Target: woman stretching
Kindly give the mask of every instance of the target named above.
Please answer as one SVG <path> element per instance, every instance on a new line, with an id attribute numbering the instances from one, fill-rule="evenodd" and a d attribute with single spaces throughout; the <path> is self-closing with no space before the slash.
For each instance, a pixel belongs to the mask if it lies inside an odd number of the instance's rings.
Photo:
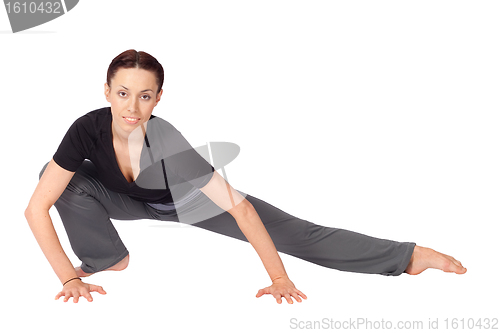
<path id="1" fill-rule="evenodd" d="M 129 263 L 129 254 L 109 218 L 121 220 L 151 219 L 191 224 L 195 226 L 249 242 L 255 249 L 270 277 L 272 285 L 258 291 L 257 297 L 270 293 L 280 305 L 283 296 L 289 304 L 308 298 L 290 281 L 277 251 L 327 267 L 345 271 L 397 276 L 404 272 L 415 276 L 430 267 L 463 275 L 467 271 L 460 262 L 451 257 L 413 243 L 380 239 L 341 229 L 322 226 L 295 217 L 257 198 L 234 189 L 187 141 L 173 125 L 151 113 L 161 99 L 164 75 L 162 66 L 154 57 L 142 51 L 128 50 L 115 57 L 108 68 L 105 95 L 110 106 L 92 111 L 77 119 L 66 133 L 52 159 L 42 169 L 39 182 L 24 213 L 36 239 L 63 286 L 56 299 L 63 296 L 66 303 L 72 296 L 75 303 L 81 296 L 92 302 L 91 292 L 106 293 L 101 286 L 84 283 L 81 278 L 103 270 L 123 270 Z M 79 267 L 74 267 L 62 248 L 49 215 L 49 210 L 53 204 L 58 210 L 73 250 L 82 263 Z"/>

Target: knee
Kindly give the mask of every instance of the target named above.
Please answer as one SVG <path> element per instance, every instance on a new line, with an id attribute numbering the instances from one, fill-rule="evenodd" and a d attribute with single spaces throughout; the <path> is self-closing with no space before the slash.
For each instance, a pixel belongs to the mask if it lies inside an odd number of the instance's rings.
<path id="1" fill-rule="evenodd" d="M 47 166 L 49 163 L 48 161 L 43 167 L 39 174 L 39 179 L 41 178 L 44 172 L 47 167 Z"/>

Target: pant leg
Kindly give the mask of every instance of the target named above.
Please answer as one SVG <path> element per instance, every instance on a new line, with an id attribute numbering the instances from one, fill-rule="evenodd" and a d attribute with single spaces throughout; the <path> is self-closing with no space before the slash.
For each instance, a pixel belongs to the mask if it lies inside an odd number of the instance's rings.
<path id="1" fill-rule="evenodd" d="M 172 212 L 163 212 L 123 195 L 108 190 L 97 180 L 93 164 L 86 160 L 78 170 L 55 205 L 60 215 L 75 254 L 82 260 L 82 269 L 89 274 L 107 269 L 121 260 L 129 254 L 109 218 L 127 220 L 146 219 L 156 219 L 168 221 L 178 221 L 245 241 L 247 240 L 231 215 L 221 209 L 202 193 L 191 202 Z M 403 243 L 376 238 L 345 230 L 317 225 L 305 220 L 297 218 L 259 199 L 239 191 L 255 208 L 272 239 L 278 251 L 327 267 L 345 271 L 391 275 L 400 275 L 406 267 L 411 257 L 415 243 Z"/>
<path id="2" fill-rule="evenodd" d="M 415 243 L 394 241 L 376 238 L 347 230 L 318 225 L 291 215 L 262 200 L 239 191 L 254 206 L 276 247 L 279 252 L 285 253 L 319 265 L 343 271 L 389 275 L 397 276 L 404 272 L 412 255 Z M 248 241 L 239 228 L 234 218 L 228 213 L 221 210 L 207 197 L 203 193 L 187 207 L 182 207 L 179 213 L 187 221 L 190 214 L 194 216 L 202 215 L 201 211 L 210 210 L 220 210 L 220 214 L 195 223 L 191 219 L 190 224 L 211 231 L 245 241 Z"/>
<path id="3" fill-rule="evenodd" d="M 60 197 L 54 204 L 61 218 L 72 248 L 75 254 L 82 262 L 81 269 L 87 273 L 93 273 L 104 270 L 114 265 L 126 257 L 129 253 L 119 236 L 110 219 L 131 220 L 153 218 L 144 203 L 132 199 L 127 196 L 106 189 L 96 177 L 95 166 L 89 161 L 85 161 L 77 171 Z M 47 163 L 40 173 L 40 178 L 46 167 Z"/>

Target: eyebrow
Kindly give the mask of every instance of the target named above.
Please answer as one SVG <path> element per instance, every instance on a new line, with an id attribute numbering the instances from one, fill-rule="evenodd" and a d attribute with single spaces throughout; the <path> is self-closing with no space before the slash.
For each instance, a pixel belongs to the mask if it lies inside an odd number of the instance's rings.
<path id="1" fill-rule="evenodd" d="M 149 90 L 149 91 L 153 92 L 153 90 L 151 89 L 144 89 L 146 90 L 142 90 L 141 92 L 145 92 Z M 122 85 L 119 85 L 122 87 L 127 90 L 130 90 L 128 88 Z"/>

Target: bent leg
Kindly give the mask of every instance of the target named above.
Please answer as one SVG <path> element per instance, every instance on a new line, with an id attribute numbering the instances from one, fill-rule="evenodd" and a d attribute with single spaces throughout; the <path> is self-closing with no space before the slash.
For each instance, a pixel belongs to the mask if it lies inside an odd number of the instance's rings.
<path id="1" fill-rule="evenodd" d="M 119 236 L 109 217 L 124 220 L 150 218 L 143 204 L 120 194 L 107 190 L 97 178 L 93 164 L 89 161 L 85 161 L 77 171 L 64 191 L 54 205 L 59 213 L 73 250 L 76 256 L 82 261 L 81 268 L 85 273 L 93 273 L 105 270 L 117 264 L 127 257 L 129 253 Z M 39 175 L 41 176 L 44 172 L 46 165 Z"/>
<path id="2" fill-rule="evenodd" d="M 318 225 L 291 215 L 279 209 L 264 201 L 250 195 L 246 195 L 246 199 L 251 203 L 257 212 L 279 252 L 288 254 L 319 265 L 343 271 L 399 276 L 407 267 L 412 255 L 415 243 L 403 242 L 405 243 L 376 238 L 346 230 Z M 242 240 L 247 241 L 231 214 L 223 211 L 221 214 L 193 224 L 194 226 Z M 203 194 L 195 200 L 189 209 L 194 215 L 198 210 L 213 209 L 214 203 Z"/>

